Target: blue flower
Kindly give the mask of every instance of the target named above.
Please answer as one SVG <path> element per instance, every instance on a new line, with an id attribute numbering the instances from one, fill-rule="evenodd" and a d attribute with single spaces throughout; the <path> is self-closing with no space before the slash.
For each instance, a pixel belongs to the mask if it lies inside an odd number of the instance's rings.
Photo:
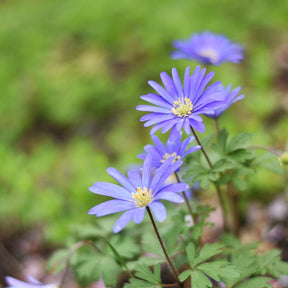
<path id="1" fill-rule="evenodd" d="M 199 65 L 194 71 L 191 77 L 190 74 L 190 67 L 186 68 L 185 73 L 183 87 L 177 71 L 174 67 L 172 70 L 172 79 L 167 73 L 163 72 L 160 75 L 165 88 L 153 81 L 148 81 L 149 84 L 158 94 L 151 93 L 146 95 L 141 96 L 142 99 L 157 106 L 144 105 L 140 105 L 136 107 L 137 110 L 142 111 L 153 112 L 140 118 L 140 121 L 148 121 L 143 125 L 147 127 L 152 125 L 156 125 L 151 130 L 151 134 L 162 128 L 162 133 L 166 133 L 169 129 L 173 128 L 173 133 L 179 133 L 182 127 L 187 134 L 191 133 L 190 125 L 199 132 L 205 132 L 205 127 L 203 121 L 199 114 L 213 113 L 214 110 L 224 104 L 220 101 L 221 95 L 221 82 L 216 82 L 207 87 L 209 82 L 213 77 L 215 73 L 211 72 L 205 76 L 206 69 L 201 69 Z"/>
<path id="2" fill-rule="evenodd" d="M 185 156 L 197 150 L 201 149 L 201 146 L 195 146 L 190 148 L 186 150 L 189 143 L 191 143 L 194 139 L 194 137 L 189 137 L 181 142 L 182 133 L 175 134 L 177 135 L 170 134 L 165 146 L 157 136 L 153 135 L 151 137 L 155 145 L 155 146 L 149 144 L 144 147 L 146 154 L 141 154 L 137 157 L 144 160 L 150 154 L 152 158 L 152 167 L 159 168 L 168 158 L 172 157 L 174 162 L 179 160 L 183 160 Z"/>
<path id="3" fill-rule="evenodd" d="M 28 275 L 27 277 L 26 275 L 26 282 L 21 281 L 9 276 L 5 277 L 5 279 L 8 285 L 7 288 L 57 288 L 57 285 L 53 284 L 44 284 L 40 282 L 32 277 Z"/>
<path id="4" fill-rule="evenodd" d="M 96 194 L 103 195 L 115 198 L 102 203 L 93 207 L 88 214 L 94 214 L 98 217 L 125 211 L 115 223 L 113 229 L 114 233 L 117 233 L 123 229 L 132 219 L 137 224 L 141 223 L 145 214 L 146 207 L 149 207 L 153 213 L 157 221 L 161 222 L 166 219 L 166 207 L 158 200 L 167 200 L 176 203 L 181 203 L 184 201 L 182 197 L 174 192 L 180 192 L 188 189 L 188 185 L 184 183 L 180 183 L 165 185 L 164 182 L 175 170 L 179 168 L 182 162 L 178 161 L 174 163 L 172 158 L 168 158 L 159 169 L 152 170 L 152 160 L 150 156 L 147 156 L 144 162 L 142 170 L 138 169 L 133 169 L 128 171 L 128 178 L 114 168 L 108 168 L 106 172 L 119 182 L 123 186 L 104 182 L 96 182 L 89 190 Z"/>
<path id="5" fill-rule="evenodd" d="M 244 94 L 238 95 L 241 89 L 241 87 L 238 87 L 234 89 L 231 91 L 231 85 L 228 85 L 225 89 L 223 85 L 222 88 L 222 100 L 224 104 L 224 105 L 216 109 L 215 110 L 214 112 L 210 114 L 208 112 L 207 116 L 214 119 L 219 117 L 227 108 L 235 102 L 244 98 L 245 97 Z"/>
<path id="6" fill-rule="evenodd" d="M 191 36 L 189 40 L 175 41 L 173 45 L 178 51 L 173 52 L 170 56 L 174 59 L 184 59 L 195 60 L 203 64 L 219 65 L 224 62 L 228 62 L 239 63 L 244 57 L 244 50 L 242 46 L 238 44 L 232 42 L 224 36 L 215 34 L 208 32 L 202 32 L 204 33 L 195 34 Z"/>

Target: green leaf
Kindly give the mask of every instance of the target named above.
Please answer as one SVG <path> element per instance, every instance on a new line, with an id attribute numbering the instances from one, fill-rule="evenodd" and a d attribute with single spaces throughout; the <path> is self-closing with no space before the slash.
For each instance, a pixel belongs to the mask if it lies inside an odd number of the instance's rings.
<path id="1" fill-rule="evenodd" d="M 172 226 L 170 230 L 164 235 L 164 239 L 166 239 L 166 243 L 165 247 L 168 254 L 169 255 L 176 252 L 179 247 L 177 249 L 176 244 L 179 238 L 180 234 L 183 229 L 182 225 L 177 224 Z"/>
<path id="2" fill-rule="evenodd" d="M 254 153 L 252 153 L 252 152 L 242 148 L 241 148 L 234 150 L 226 155 L 228 158 L 237 162 L 242 162 L 242 163 L 248 160 L 250 160 L 254 158 Z"/>
<path id="3" fill-rule="evenodd" d="M 149 282 L 148 282 L 144 280 L 134 278 L 130 278 L 129 281 L 129 283 L 125 283 L 124 288 L 159 288 L 163 287 L 161 285 Z"/>
<path id="4" fill-rule="evenodd" d="M 192 271 L 191 276 L 191 287 L 196 288 L 201 288 L 212 287 L 212 283 L 211 282 L 207 277 L 205 274 L 198 270 L 194 270 L 196 271 Z"/>
<path id="5" fill-rule="evenodd" d="M 224 279 L 228 278 L 229 279 L 233 278 L 234 279 L 238 279 L 240 275 L 240 274 L 236 269 L 236 268 L 230 265 L 227 261 L 218 260 L 213 262 L 205 263 L 201 264 L 197 266 L 197 269 L 201 270 L 203 272 L 211 278 L 217 281 L 221 281 L 224 277 Z"/>
<path id="6" fill-rule="evenodd" d="M 111 250 L 120 264 L 122 268 L 123 267 L 128 273 L 131 273 L 126 264 L 124 260 L 118 252 L 110 242 L 105 238 L 103 238 L 108 245 Z"/>
<path id="7" fill-rule="evenodd" d="M 139 265 L 141 266 L 138 266 L 135 274 L 137 277 L 148 281 L 148 282 L 155 283 L 161 283 L 160 270 L 160 265 L 158 265 L 154 266 L 154 273 L 151 271 L 149 267 L 144 265 Z"/>
<path id="8" fill-rule="evenodd" d="M 185 249 L 189 264 L 192 265 L 193 262 L 195 257 L 196 252 L 196 248 L 194 243 L 192 242 L 190 242 L 186 247 L 186 249 Z"/>
<path id="9" fill-rule="evenodd" d="M 226 149 L 227 153 L 229 153 L 237 149 L 241 148 L 245 148 L 247 144 L 253 136 L 253 134 L 245 132 L 243 133 L 242 133 L 233 137 L 229 142 Z"/>
<path id="10" fill-rule="evenodd" d="M 187 270 L 183 271 L 179 276 L 179 280 L 182 282 L 184 281 L 189 277 L 190 277 L 193 271 L 191 270 Z"/>
<path id="11" fill-rule="evenodd" d="M 229 135 L 227 130 L 226 129 L 222 129 L 218 135 L 217 136 L 217 143 L 218 145 L 215 151 L 219 153 L 221 155 L 225 155 L 226 147 L 228 138 L 228 134 Z"/>
<path id="12" fill-rule="evenodd" d="M 55 273 L 60 273 L 65 267 L 65 263 L 68 256 L 69 250 L 70 249 L 60 249 L 53 253 L 53 254 L 50 258 L 47 264 L 47 269 L 55 271 L 53 272 Z"/>
<path id="13" fill-rule="evenodd" d="M 281 275 L 287 275 L 288 271 L 288 263 L 283 262 L 281 259 L 281 254 L 280 250 L 274 249 L 275 250 L 268 251 L 262 254 L 256 255 L 256 259 L 258 266 L 258 271 L 260 275 L 263 275 L 268 274 L 273 276 L 277 278 Z"/>
<path id="14" fill-rule="evenodd" d="M 212 244 L 205 244 L 200 251 L 198 256 L 191 262 L 193 262 L 191 266 L 195 266 L 194 267 L 203 262 L 221 253 L 224 246 L 222 243 L 214 243 Z"/>
<path id="15" fill-rule="evenodd" d="M 272 288 L 274 287 L 270 284 L 268 284 L 268 280 L 269 281 L 272 279 L 268 277 L 256 277 L 247 280 L 243 282 L 234 287 L 237 288 Z"/>
<path id="16" fill-rule="evenodd" d="M 235 165 L 235 164 L 228 160 L 224 159 L 221 159 L 219 160 L 214 164 L 212 168 L 214 172 L 224 172 L 224 171 L 232 169 Z"/>

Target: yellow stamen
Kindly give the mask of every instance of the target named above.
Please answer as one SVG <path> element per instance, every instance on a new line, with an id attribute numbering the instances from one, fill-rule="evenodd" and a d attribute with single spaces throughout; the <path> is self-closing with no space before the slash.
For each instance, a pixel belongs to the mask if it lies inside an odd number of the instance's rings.
<path id="1" fill-rule="evenodd" d="M 163 163 L 170 157 L 174 157 L 173 163 L 175 163 L 175 162 L 180 160 L 181 159 L 179 155 L 176 154 L 176 152 L 174 152 L 170 154 L 169 153 L 165 153 L 165 156 L 164 154 L 162 161 L 161 159 L 161 163 Z"/>
<path id="2" fill-rule="evenodd" d="M 132 197 L 134 200 L 135 205 L 138 207 L 145 207 L 151 203 L 153 199 L 152 192 L 152 191 L 150 188 L 148 191 L 146 187 L 138 187 L 137 186 L 135 194 L 133 191 L 132 193 Z"/>
<path id="3" fill-rule="evenodd" d="M 174 100 L 173 107 L 171 110 L 176 116 L 181 117 L 186 117 L 190 115 L 192 111 L 193 107 L 193 105 L 190 99 L 186 97 L 184 98 L 182 97 L 177 100 L 179 101 L 175 101 Z"/>

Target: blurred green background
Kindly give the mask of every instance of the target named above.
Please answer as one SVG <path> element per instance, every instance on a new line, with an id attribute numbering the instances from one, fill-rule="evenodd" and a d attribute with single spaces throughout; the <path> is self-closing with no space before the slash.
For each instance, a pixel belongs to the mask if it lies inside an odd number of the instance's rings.
<path id="1" fill-rule="evenodd" d="M 234 87 L 241 85 L 246 98 L 232 107 L 221 118 L 220 124 L 227 127 L 232 135 L 244 131 L 255 133 L 254 143 L 273 146 L 284 150 L 287 139 L 288 47 L 288 32 L 287 27 L 288 1 L 252 0 L 235 1 L 227 0 L 217 1 L 205 0 L 183 1 L 159 0 L 131 1 L 78 0 L 62 1 L 57 0 L 37 1 L 6 0 L 0 2 L 0 87 L 1 91 L 0 118 L 0 237 L 8 237 L 17 231 L 22 231 L 32 226 L 39 225 L 48 241 L 62 243 L 73 225 L 95 221 L 95 217 L 87 215 L 88 210 L 100 200 L 87 190 L 96 181 L 111 181 L 105 170 L 111 165 L 124 172 L 129 166 L 141 163 L 136 157 L 144 145 L 150 142 L 149 130 L 138 121 L 142 114 L 134 109 L 141 102 L 139 96 L 153 91 L 146 82 L 152 80 L 159 81 L 161 71 L 171 72 L 171 67 L 176 67 L 182 76 L 187 65 L 194 69 L 198 63 L 185 60 L 171 60 L 172 40 L 187 38 L 193 33 L 207 30 L 224 35 L 245 46 L 247 56 L 241 64 L 226 64 L 215 68 L 215 80 L 222 80 L 225 85 L 232 83 Z M 255 176 L 249 187 L 252 197 L 281 192 L 284 187 L 280 177 L 262 172 Z M 205 118 L 208 127 L 202 138 L 213 130 L 213 125 Z"/>

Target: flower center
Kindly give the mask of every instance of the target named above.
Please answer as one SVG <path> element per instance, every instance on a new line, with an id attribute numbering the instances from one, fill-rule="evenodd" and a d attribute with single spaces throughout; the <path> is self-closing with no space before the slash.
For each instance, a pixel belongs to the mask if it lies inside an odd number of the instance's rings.
<path id="1" fill-rule="evenodd" d="M 138 187 L 137 186 L 135 194 L 133 191 L 132 193 L 132 197 L 134 200 L 135 205 L 138 207 L 145 207 L 152 202 L 153 198 L 152 194 L 152 190 L 150 188 L 148 191 L 146 187 Z"/>
<path id="2" fill-rule="evenodd" d="M 203 49 L 198 52 L 198 55 L 209 59 L 211 63 L 216 63 L 218 61 L 219 57 L 218 53 L 215 52 L 215 50 L 208 48 L 204 49 Z"/>
<path id="3" fill-rule="evenodd" d="M 170 157 L 174 157 L 173 163 L 175 163 L 175 162 L 180 160 L 181 159 L 179 155 L 176 154 L 176 152 L 174 152 L 170 154 L 169 153 L 165 153 L 165 156 L 164 154 L 162 161 L 161 159 L 161 163 L 163 163 Z"/>
<path id="4" fill-rule="evenodd" d="M 173 103 L 173 107 L 171 110 L 176 116 L 181 117 L 186 117 L 190 115 L 192 111 L 193 107 L 193 105 L 190 99 L 186 97 L 185 98 L 181 97 L 182 98 L 178 98 L 178 101 L 174 101 Z"/>

